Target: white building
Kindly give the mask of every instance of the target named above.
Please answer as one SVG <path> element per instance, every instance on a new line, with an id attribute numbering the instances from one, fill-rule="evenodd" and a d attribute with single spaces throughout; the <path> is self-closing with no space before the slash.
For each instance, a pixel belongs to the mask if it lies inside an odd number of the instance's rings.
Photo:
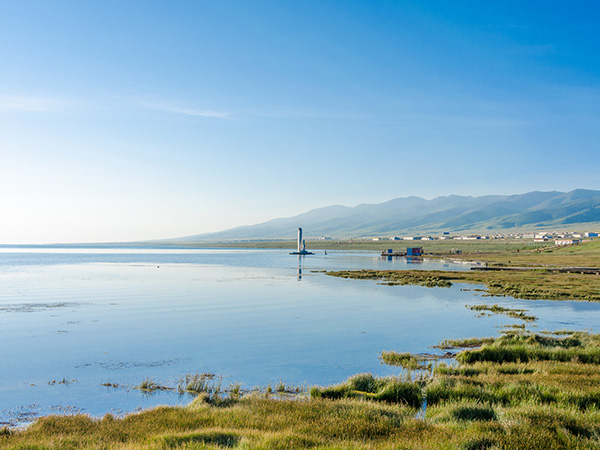
<path id="1" fill-rule="evenodd" d="M 566 238 L 564 239 L 557 239 L 554 241 L 556 246 L 557 245 L 560 246 L 577 244 L 581 242 L 581 239 L 571 238 Z"/>

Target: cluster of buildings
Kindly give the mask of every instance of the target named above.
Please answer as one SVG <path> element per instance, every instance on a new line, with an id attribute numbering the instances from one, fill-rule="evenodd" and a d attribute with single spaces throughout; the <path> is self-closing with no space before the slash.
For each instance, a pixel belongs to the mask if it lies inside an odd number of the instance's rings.
<path id="1" fill-rule="evenodd" d="M 385 237 L 373 237 L 372 240 L 375 241 L 384 241 L 388 240 L 395 241 L 423 241 L 444 240 L 448 239 L 463 240 L 472 240 L 491 239 L 497 237 L 492 237 L 484 235 L 477 235 L 455 236 L 445 235 L 439 236 L 403 236 L 405 237 L 394 236 L 389 238 Z"/>
<path id="2" fill-rule="evenodd" d="M 578 243 L 587 238 L 597 238 L 600 234 L 599 232 L 537 232 L 509 234 L 483 235 L 460 235 L 452 236 L 449 232 L 445 232 L 441 235 L 437 236 L 408 236 L 376 237 L 370 238 L 374 241 L 422 241 L 445 240 L 449 239 L 458 240 L 477 240 L 500 239 L 524 239 L 531 240 L 535 243 L 541 243 L 548 242 L 557 245 L 569 245 Z"/>
<path id="3" fill-rule="evenodd" d="M 599 232 L 586 232 L 582 233 L 578 232 L 567 233 L 532 233 L 523 235 L 523 239 L 533 239 L 534 243 L 553 242 L 557 245 L 570 245 L 580 243 L 585 238 L 590 238 L 592 239 L 599 236 Z"/>

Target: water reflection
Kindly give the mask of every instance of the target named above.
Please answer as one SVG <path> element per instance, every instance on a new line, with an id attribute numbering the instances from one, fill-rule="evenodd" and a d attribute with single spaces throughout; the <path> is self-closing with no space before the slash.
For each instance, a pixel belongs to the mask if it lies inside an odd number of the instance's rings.
<path id="1" fill-rule="evenodd" d="M 298 273 L 297 277 L 298 281 L 301 281 L 302 279 L 303 261 L 304 256 L 303 255 L 299 255 L 298 258 Z"/>

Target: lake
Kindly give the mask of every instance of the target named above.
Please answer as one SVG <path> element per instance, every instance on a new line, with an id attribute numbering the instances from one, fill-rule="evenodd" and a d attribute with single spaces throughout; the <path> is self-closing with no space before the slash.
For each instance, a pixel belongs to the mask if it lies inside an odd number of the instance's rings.
<path id="1" fill-rule="evenodd" d="M 481 317 L 464 306 L 486 302 L 526 309 L 539 318 L 535 325 L 539 330 L 580 329 L 597 330 L 600 319 L 599 304 L 580 302 L 525 301 L 508 298 L 482 298 L 472 285 L 456 284 L 450 288 L 380 285 L 373 281 L 342 279 L 328 276 L 321 271 L 349 269 L 417 269 L 469 270 L 469 265 L 440 261 L 411 262 L 403 258 L 384 259 L 374 252 L 324 252 L 302 257 L 288 255 L 289 250 L 74 247 L 0 247 L 0 424 L 19 425 L 44 414 L 81 412 L 96 416 L 127 413 L 160 404 L 187 404 L 192 398 L 168 391 L 149 395 L 132 388 L 148 377 L 164 385 L 174 385 L 184 374 L 210 372 L 222 377 L 223 386 L 239 383 L 245 388 L 274 386 L 278 383 L 300 386 L 335 384 L 356 373 L 369 372 L 382 376 L 399 373 L 399 369 L 383 366 L 378 357 L 382 350 L 436 353 L 432 346 L 447 338 L 498 335 L 500 326 L 520 322 L 504 316 Z M 104 383 L 119 384 L 122 388 L 103 387 Z"/>

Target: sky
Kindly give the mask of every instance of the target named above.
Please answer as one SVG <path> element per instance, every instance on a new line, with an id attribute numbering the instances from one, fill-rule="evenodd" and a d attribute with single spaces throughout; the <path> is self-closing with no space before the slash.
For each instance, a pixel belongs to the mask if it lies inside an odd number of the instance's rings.
<path id="1" fill-rule="evenodd" d="M 112 242 L 169 238 L 199 234 L 296 215 L 321 206 L 373 203 L 414 195 L 426 198 L 448 195 L 518 194 L 536 190 L 600 189 L 600 35 L 597 23 L 600 7 L 597 1 L 494 1 L 212 0 L 0 0 L 0 243 Z"/>

